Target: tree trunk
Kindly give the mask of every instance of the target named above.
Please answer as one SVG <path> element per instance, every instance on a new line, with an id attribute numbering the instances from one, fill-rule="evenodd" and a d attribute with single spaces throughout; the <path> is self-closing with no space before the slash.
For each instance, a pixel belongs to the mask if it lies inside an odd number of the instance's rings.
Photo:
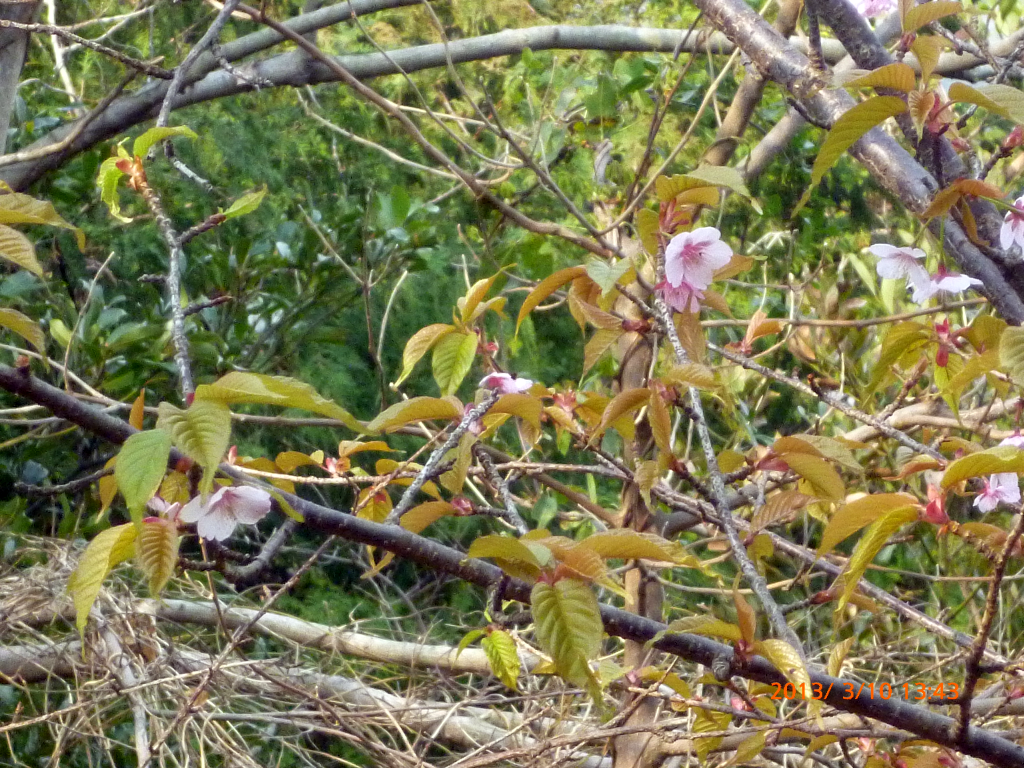
<path id="1" fill-rule="evenodd" d="M 15 29 L 0 29 L 0 155 L 6 151 L 6 141 L 28 43 L 29 33 Z M 0 5 L 0 19 L 22 23 L 29 23 L 34 19 L 40 5 L 39 0 L 25 0 L 24 2 L 4 3 Z"/>

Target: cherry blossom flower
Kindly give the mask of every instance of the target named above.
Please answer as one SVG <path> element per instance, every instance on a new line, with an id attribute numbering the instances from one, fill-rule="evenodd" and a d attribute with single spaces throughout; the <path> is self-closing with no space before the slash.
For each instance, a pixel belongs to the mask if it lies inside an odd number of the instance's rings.
<path id="1" fill-rule="evenodd" d="M 1000 230 L 1000 245 L 1003 250 L 1008 250 L 1014 243 L 1024 249 L 1024 195 L 1015 201 L 1012 208 L 1006 215 Z"/>
<path id="2" fill-rule="evenodd" d="M 896 0 L 853 0 L 853 4 L 857 11 L 866 18 L 874 18 L 891 12 L 897 10 L 897 4 Z"/>
<path id="3" fill-rule="evenodd" d="M 912 299 L 916 303 L 923 303 L 940 293 L 959 293 L 971 287 L 983 285 L 982 281 L 965 275 L 947 272 L 945 268 L 940 265 L 938 274 L 922 286 L 915 285 Z"/>
<path id="4" fill-rule="evenodd" d="M 665 302 L 677 312 L 689 312 L 696 313 L 700 311 L 700 303 L 704 298 L 703 290 L 694 286 L 685 280 L 674 286 L 667 280 L 655 286 L 660 291 Z"/>
<path id="5" fill-rule="evenodd" d="M 159 516 L 172 521 L 177 521 L 182 507 L 180 502 L 169 503 L 158 495 L 151 498 L 147 503 L 147 507 L 158 514 Z"/>
<path id="6" fill-rule="evenodd" d="M 714 272 L 728 264 L 733 254 L 729 245 L 722 241 L 720 231 L 713 227 L 704 227 L 676 235 L 667 245 L 665 251 L 665 263 L 666 281 L 672 288 L 677 289 L 684 283 L 688 284 L 691 290 L 702 291 L 708 287 L 713 279 Z"/>
<path id="7" fill-rule="evenodd" d="M 271 508 L 271 496 L 261 489 L 245 486 L 222 486 L 204 500 L 201 496 L 195 497 L 183 507 L 177 519 L 186 523 L 195 522 L 200 536 L 204 539 L 222 541 L 229 538 L 237 524 L 255 524 L 268 514 Z"/>
<path id="8" fill-rule="evenodd" d="M 1017 504 L 1021 501 L 1021 496 L 1018 479 L 1016 473 L 997 473 L 984 480 L 984 490 L 975 498 L 974 506 L 984 513 L 994 510 L 1000 503 Z"/>
<path id="9" fill-rule="evenodd" d="M 1021 434 L 1019 430 L 1014 434 L 1006 438 L 999 443 L 999 446 L 1012 446 L 1020 449 L 1024 449 L 1024 435 Z"/>
<path id="10" fill-rule="evenodd" d="M 899 247 L 887 244 L 876 244 L 868 248 L 869 252 L 878 257 L 876 269 L 880 277 L 888 279 L 905 279 L 915 292 L 914 302 L 918 302 L 917 293 L 929 285 L 930 277 L 927 270 L 920 261 L 925 258 L 925 252 L 921 249 L 905 247 Z"/>
<path id="11" fill-rule="evenodd" d="M 535 384 L 532 380 L 524 378 L 520 378 L 513 374 L 498 372 L 486 375 L 479 383 L 480 387 L 494 390 L 502 394 L 513 394 L 526 392 Z"/>

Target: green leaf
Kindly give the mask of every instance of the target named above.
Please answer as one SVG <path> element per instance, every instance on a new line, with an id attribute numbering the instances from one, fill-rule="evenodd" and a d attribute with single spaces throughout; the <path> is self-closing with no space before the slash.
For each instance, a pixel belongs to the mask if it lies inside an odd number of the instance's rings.
<path id="1" fill-rule="evenodd" d="M 636 221 L 637 231 L 644 249 L 650 254 L 656 254 L 659 246 L 658 235 L 660 231 L 660 221 L 658 213 L 649 209 L 640 209 L 636 215 Z"/>
<path id="2" fill-rule="evenodd" d="M 973 86 L 960 82 L 955 82 L 950 86 L 948 94 L 951 101 L 976 104 L 989 111 L 1014 121 L 1020 124 L 1024 124 L 1024 92 L 1014 87 L 1003 84 L 981 84 Z M 936 3 L 927 3 L 931 5 Z"/>
<path id="3" fill-rule="evenodd" d="M 811 175 L 811 185 L 798 203 L 797 212 L 806 203 L 813 189 L 830 169 L 847 150 L 869 131 L 889 118 L 906 111 L 907 107 L 903 100 L 894 96 L 876 96 L 854 106 L 837 119 L 828 134 L 813 164 Z"/>
<path id="4" fill-rule="evenodd" d="M 50 202 L 41 200 L 19 193 L 0 194 L 0 224 L 36 224 L 52 226 L 69 230 L 75 233 L 77 243 L 80 250 L 85 248 L 85 240 L 84 233 L 78 228 L 70 224 L 58 214 Z"/>
<path id="5" fill-rule="evenodd" d="M 511 537 L 492 534 L 479 537 L 473 541 L 467 552 L 467 557 L 476 558 L 485 558 L 512 562 L 529 566 L 539 571 L 542 565 L 534 551 L 523 542 Z"/>
<path id="6" fill-rule="evenodd" d="M 872 524 L 854 548 L 846 568 L 837 581 L 841 582 L 843 589 L 837 604 L 836 612 L 841 612 L 855 591 L 860 578 L 891 536 L 904 525 L 917 519 L 917 509 L 896 509 L 883 515 Z"/>
<path id="7" fill-rule="evenodd" d="M 586 274 L 586 266 L 578 266 L 560 270 L 540 281 L 534 289 L 530 291 L 521 307 L 517 318 L 516 329 L 517 334 L 522 321 L 543 301 L 553 293 L 567 283 Z"/>
<path id="8" fill-rule="evenodd" d="M 493 630 L 481 643 L 492 671 L 496 677 L 510 689 L 518 691 L 517 680 L 520 670 L 520 662 L 514 639 L 507 632 L 500 630 Z"/>
<path id="9" fill-rule="evenodd" d="M 667 372 L 660 377 L 666 384 L 709 390 L 719 387 L 714 371 L 699 363 L 689 362 L 674 366 Z"/>
<path id="10" fill-rule="evenodd" d="M 1001 334 L 999 344 L 999 361 L 1001 366 L 1018 386 L 1024 385 L 1024 327 L 1008 326 Z"/>
<path id="11" fill-rule="evenodd" d="M 460 297 L 457 301 L 457 305 L 463 322 L 469 324 L 475 319 L 477 308 L 500 274 L 500 272 L 489 277 L 479 280 L 469 289 L 464 297 Z"/>
<path id="12" fill-rule="evenodd" d="M 656 534 L 622 528 L 595 533 L 577 543 L 578 547 L 589 549 L 605 559 L 644 559 L 658 561 L 675 562 L 686 554 L 682 547 L 677 543 L 669 541 Z"/>
<path id="13" fill-rule="evenodd" d="M 464 635 L 457 648 L 455 659 L 470 645 L 478 639 L 485 635 L 485 630 L 479 628 L 470 631 Z"/>
<path id="14" fill-rule="evenodd" d="M 916 32 L 920 28 L 946 16 L 957 14 L 963 11 L 962 3 L 949 0 L 933 0 L 911 8 L 902 19 L 903 32 L 907 34 Z"/>
<path id="15" fill-rule="evenodd" d="M 462 418 L 463 410 L 461 406 L 455 399 L 442 399 L 427 397 L 417 397 L 393 405 L 380 414 L 367 425 L 366 429 L 371 432 L 378 432 L 390 430 L 414 422 L 432 420 L 450 420 Z"/>
<path id="16" fill-rule="evenodd" d="M 722 732 L 726 731 L 731 721 L 731 717 L 728 713 L 712 711 L 697 707 L 694 709 L 693 734 L 700 734 Z M 723 736 L 706 737 L 702 736 L 695 736 L 693 742 L 700 766 L 706 764 L 708 755 L 721 744 Z"/>
<path id="17" fill-rule="evenodd" d="M 562 579 L 553 584 L 540 582 L 534 585 L 531 595 L 531 608 L 537 640 L 543 650 L 550 655 L 555 664 L 557 673 L 571 683 L 586 688 L 596 700 L 600 700 L 600 689 L 588 663 L 600 653 L 603 635 L 603 625 L 596 596 L 586 583 L 573 579 Z"/>
<path id="18" fill-rule="evenodd" d="M 25 235 L 10 227 L 0 224 L 0 258 L 4 259 L 41 277 L 43 276 L 43 270 L 36 257 L 35 248 Z"/>
<path id="19" fill-rule="evenodd" d="M 354 431 L 362 433 L 366 430 L 363 424 L 342 407 L 322 396 L 311 385 L 293 378 L 237 371 L 227 374 L 212 384 L 196 387 L 195 400 L 212 401 L 228 405 L 240 403 L 249 404 L 265 404 L 306 410 L 336 419 Z"/>
<path id="20" fill-rule="evenodd" d="M 433 376 L 443 396 L 454 395 L 471 368 L 476 355 L 479 337 L 474 333 L 455 332 L 446 335 L 437 343 L 433 350 L 432 363 Z"/>
<path id="21" fill-rule="evenodd" d="M 131 222 L 131 218 L 122 215 L 119 202 L 118 187 L 119 182 L 124 173 L 117 165 L 124 158 L 115 156 L 104 160 L 100 167 L 97 178 L 97 184 L 101 192 L 101 200 L 107 205 L 112 217 L 124 223 Z"/>
<path id="22" fill-rule="evenodd" d="M 38 324 L 30 318 L 22 313 L 12 309 L 0 308 L 0 327 L 6 328 L 25 339 L 41 354 L 46 358 L 46 336 Z"/>
<path id="23" fill-rule="evenodd" d="M 673 621 L 667 627 L 664 634 L 677 633 L 692 634 L 718 638 L 736 642 L 742 640 L 742 633 L 738 625 L 725 622 L 710 615 L 696 615 Z"/>
<path id="24" fill-rule="evenodd" d="M 228 209 L 222 212 L 226 220 L 236 218 L 253 212 L 258 209 L 267 193 L 266 187 L 246 194 L 234 201 Z"/>
<path id="25" fill-rule="evenodd" d="M 143 158 L 154 144 L 176 136 L 184 136 L 191 139 L 198 138 L 195 132 L 187 126 L 176 126 L 172 127 L 155 127 L 148 130 L 134 140 L 132 153 L 135 157 Z"/>
<path id="26" fill-rule="evenodd" d="M 177 530 L 177 524 L 173 521 L 161 518 L 149 518 L 143 522 L 136 543 L 136 555 L 139 566 L 148 579 L 150 595 L 158 596 L 174 572 L 177 562 L 180 539 Z"/>
<path id="27" fill-rule="evenodd" d="M 656 192 L 661 202 L 667 202 L 687 190 L 703 186 L 724 187 L 746 198 L 752 198 L 751 194 L 745 183 L 742 173 L 735 168 L 724 166 L 701 165 L 696 169 L 685 174 L 671 177 L 659 177 L 656 181 Z"/>
<path id="28" fill-rule="evenodd" d="M 99 593 L 103 581 L 114 566 L 132 556 L 136 537 L 136 527 L 130 523 L 106 529 L 100 533 L 89 543 L 68 583 L 68 591 L 72 596 L 76 612 L 76 624 L 80 634 L 84 632 L 89 613 Z"/>
<path id="29" fill-rule="evenodd" d="M 805 698 L 810 697 L 812 693 L 810 677 L 806 667 L 797 650 L 783 640 L 775 639 L 770 639 L 754 643 L 755 652 L 765 657 L 795 686 L 798 692 L 803 692 Z"/>
<path id="30" fill-rule="evenodd" d="M 587 275 L 601 288 L 603 297 L 609 294 L 623 275 L 629 271 L 633 264 L 627 259 L 622 259 L 612 264 L 596 259 L 588 260 L 586 267 Z"/>
<path id="31" fill-rule="evenodd" d="M 171 446 L 171 435 L 162 429 L 156 429 L 136 433 L 130 436 L 123 444 L 118 454 L 115 469 L 117 485 L 131 513 L 133 521 L 138 525 L 142 524 L 143 511 L 147 503 L 157 492 L 166 473 Z"/>
<path id="32" fill-rule="evenodd" d="M 832 516 L 822 535 L 822 539 L 817 551 L 818 558 L 827 555 L 839 543 L 876 520 L 881 516 L 890 512 L 909 509 L 916 510 L 920 508 L 919 502 L 911 495 L 900 493 L 888 493 L 884 494 L 871 494 L 851 502 L 839 508 Z"/>
<path id="33" fill-rule="evenodd" d="M 915 89 L 916 85 L 916 74 L 910 66 L 900 61 L 877 68 L 865 75 L 858 77 L 842 84 L 847 88 L 859 88 L 863 87 L 884 88 L 896 90 L 906 93 Z"/>
<path id="34" fill-rule="evenodd" d="M 446 336 L 456 330 L 452 324 L 437 323 L 425 327 L 416 332 L 407 342 L 403 354 L 403 369 L 394 386 L 398 386 L 411 374 L 419 360 L 435 345 Z"/>
<path id="35" fill-rule="evenodd" d="M 1000 473 L 1024 474 L 1024 451 L 1013 446 L 1008 445 L 991 448 L 962 457 L 949 465 L 944 474 L 941 483 L 942 489 L 947 489 L 966 479 Z"/>
<path id="36" fill-rule="evenodd" d="M 832 501 L 842 501 L 846 496 L 845 486 L 842 479 L 832 466 L 825 460 L 817 456 L 803 453 L 787 453 L 781 457 L 790 468 L 804 479 L 814 490 L 822 498 Z"/>
<path id="37" fill-rule="evenodd" d="M 159 403 L 157 429 L 165 429 L 170 433 L 175 446 L 202 466 L 205 472 L 199 487 L 201 493 L 209 493 L 212 487 L 214 474 L 229 445 L 231 433 L 231 412 L 224 403 L 216 400 L 202 400 L 197 397 L 187 411 L 183 411 L 168 403 Z"/>

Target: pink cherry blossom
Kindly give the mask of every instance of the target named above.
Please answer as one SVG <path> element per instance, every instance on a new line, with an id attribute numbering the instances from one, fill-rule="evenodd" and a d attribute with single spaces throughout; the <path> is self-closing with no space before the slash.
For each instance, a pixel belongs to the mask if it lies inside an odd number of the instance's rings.
<path id="1" fill-rule="evenodd" d="M 947 272 L 944 267 L 940 266 L 938 274 L 934 277 L 929 279 L 928 283 L 922 286 L 915 285 L 913 299 L 914 303 L 923 303 L 940 293 L 960 293 L 969 288 L 983 285 L 982 281 L 965 275 Z"/>
<path id="2" fill-rule="evenodd" d="M 158 514 L 159 516 L 172 521 L 176 521 L 181 511 L 182 507 L 180 502 L 169 503 L 158 495 L 151 498 L 147 503 L 147 507 Z"/>
<path id="3" fill-rule="evenodd" d="M 534 383 L 531 379 L 520 378 L 515 375 L 501 372 L 496 372 L 487 375 L 479 383 L 479 387 L 495 390 L 502 394 L 510 394 L 523 393 L 531 389 Z"/>
<path id="4" fill-rule="evenodd" d="M 930 277 L 927 270 L 920 261 L 925 258 L 925 252 L 921 249 L 906 247 L 899 247 L 887 244 L 877 244 L 868 248 L 869 252 L 878 257 L 876 269 L 880 277 L 888 279 L 906 279 L 916 293 L 928 286 Z"/>
<path id="5" fill-rule="evenodd" d="M 665 263 L 666 281 L 673 288 L 678 289 L 684 282 L 690 286 L 690 291 L 695 289 L 701 291 L 707 288 L 713 280 L 714 272 L 728 264 L 733 254 L 729 245 L 722 241 L 720 230 L 712 227 L 704 227 L 676 235 L 667 245 L 665 251 Z"/>
<path id="6" fill-rule="evenodd" d="M 1015 201 L 1012 209 L 1006 215 L 1000 231 L 1000 245 L 1003 250 L 1008 250 L 1014 243 L 1024 249 L 1024 195 Z"/>
<path id="7" fill-rule="evenodd" d="M 1018 479 L 1016 473 L 997 473 L 984 480 L 984 490 L 975 498 L 974 506 L 984 513 L 994 510 L 1000 503 L 1017 504 L 1021 502 L 1021 496 Z"/>
<path id="8" fill-rule="evenodd" d="M 189 523 L 196 522 L 199 535 L 204 539 L 222 541 L 229 538 L 237 524 L 255 524 L 268 514 L 271 508 L 271 496 L 261 489 L 245 486 L 222 486 L 205 500 L 200 496 L 195 497 L 183 507 L 178 517 L 181 522 Z"/>
<path id="9" fill-rule="evenodd" d="M 897 10 L 897 0 L 853 0 L 853 4 L 857 11 L 867 18 L 873 18 Z"/>
<path id="10" fill-rule="evenodd" d="M 677 312 L 689 312 L 696 313 L 700 311 L 700 303 L 704 298 L 703 290 L 692 285 L 684 280 L 674 287 L 667 279 L 655 287 L 660 290 L 665 302 Z"/>

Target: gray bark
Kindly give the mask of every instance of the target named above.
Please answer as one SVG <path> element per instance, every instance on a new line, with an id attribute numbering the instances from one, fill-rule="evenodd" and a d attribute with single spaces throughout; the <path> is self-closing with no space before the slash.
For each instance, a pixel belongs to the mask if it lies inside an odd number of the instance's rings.
<path id="1" fill-rule="evenodd" d="M 0 155 L 6 150 L 6 141 L 28 43 L 28 33 L 13 29 L 0 29 Z M 25 2 L 9 4 L 0 4 L 0 19 L 23 23 L 32 22 L 40 6 L 40 0 L 25 0 Z"/>

